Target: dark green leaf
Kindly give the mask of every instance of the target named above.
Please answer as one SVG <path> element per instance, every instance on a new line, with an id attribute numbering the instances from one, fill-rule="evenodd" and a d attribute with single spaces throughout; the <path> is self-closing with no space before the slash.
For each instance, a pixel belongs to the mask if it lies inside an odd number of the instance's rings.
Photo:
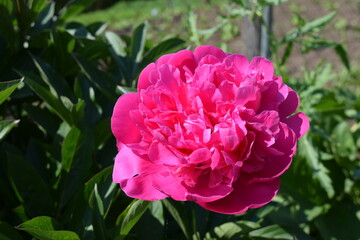
<path id="1" fill-rule="evenodd" d="M 318 152 L 308 138 L 309 137 L 303 137 L 300 142 L 299 140 L 299 145 L 301 145 L 302 152 L 301 152 L 305 157 L 309 166 L 312 170 L 313 172 L 313 176 L 320 184 L 325 191 L 326 191 L 328 198 L 330 198 L 334 197 L 335 193 L 334 187 L 333 187 L 331 178 L 329 176 L 329 171 L 320 161 Z"/>
<path id="2" fill-rule="evenodd" d="M 126 209 L 122 214 L 120 217 L 122 219 L 121 224 L 120 235 L 124 236 L 128 234 L 133 227 L 139 220 L 149 206 L 151 202 L 137 199 L 135 199 Z"/>
<path id="3" fill-rule="evenodd" d="M 44 216 L 40 216 L 42 217 L 37 217 L 23 223 L 18 226 L 17 225 L 17 229 L 24 231 L 41 240 L 76 240 L 80 239 L 76 233 L 70 231 L 56 230 L 58 229 L 57 224 L 54 219 Z"/>
<path id="4" fill-rule="evenodd" d="M 162 226 L 165 226 L 164 212 L 163 205 L 161 201 L 153 201 L 150 206 L 149 208 L 150 212 L 154 218 L 155 218 L 160 222 Z"/>
<path id="5" fill-rule="evenodd" d="M 162 200 L 166 208 L 170 213 L 173 217 L 180 227 L 184 234 L 187 239 L 192 239 L 193 233 L 193 226 L 195 226 L 196 225 L 192 223 L 193 219 L 189 216 L 188 217 L 188 212 L 186 208 L 184 207 L 183 202 L 179 202 L 172 200 L 168 199 L 164 199 Z"/>
<path id="6" fill-rule="evenodd" d="M 92 202 L 93 212 L 93 224 L 95 235 L 97 239 L 106 239 L 106 233 L 104 219 L 104 207 L 103 202 L 99 193 L 97 189 L 97 184 L 95 184 L 92 196 L 91 195 L 90 201 Z"/>
<path id="7" fill-rule="evenodd" d="M 38 17 L 33 27 L 35 33 L 39 33 L 45 30 L 46 29 L 51 28 L 54 22 L 55 10 L 55 2 L 50 2 L 41 12 Z"/>
<path id="8" fill-rule="evenodd" d="M 250 232 L 249 235 L 252 239 L 257 240 L 263 240 L 267 239 L 276 240 L 274 239 L 283 240 L 293 240 L 294 238 L 293 236 L 284 230 L 284 229 L 277 225 L 272 225 L 270 226 L 264 227 Z"/>
<path id="9" fill-rule="evenodd" d="M 146 34 L 148 26 L 147 22 L 145 22 L 137 27 L 134 32 L 132 37 L 131 48 L 131 55 L 135 62 L 139 64 L 142 59 L 145 46 L 146 38 Z"/>
<path id="10" fill-rule="evenodd" d="M 25 83 L 41 98 L 42 98 L 52 111 L 56 113 L 61 119 L 65 121 L 69 124 L 71 125 L 73 121 L 72 119 L 71 112 L 67 109 L 66 108 L 60 99 L 55 96 L 41 83 L 42 81 L 39 77 L 33 74 L 26 72 L 20 72 L 18 73 L 25 77 Z"/>
<path id="11" fill-rule="evenodd" d="M 117 95 L 115 93 L 115 83 L 111 81 L 107 75 L 99 70 L 91 63 L 86 59 L 81 56 L 76 56 L 74 55 L 75 60 L 76 60 L 84 73 L 89 80 L 106 96 L 110 99 L 114 101 L 117 99 Z"/>
<path id="12" fill-rule="evenodd" d="M 2 104 L 11 94 L 18 86 L 23 80 L 24 79 L 18 79 L 20 80 L 16 80 L 5 82 L 0 82 L 0 104 Z"/>
<path id="13" fill-rule="evenodd" d="M 350 70 L 350 64 L 347 52 L 341 44 L 337 44 L 335 47 L 335 50 L 336 52 L 340 58 L 342 62 L 349 72 Z"/>
<path id="14" fill-rule="evenodd" d="M 214 228 L 214 232 L 216 236 L 216 239 L 222 239 L 226 240 L 227 239 L 232 239 L 241 238 L 241 236 L 246 234 L 255 229 L 260 227 L 260 225 L 256 223 L 248 221 L 240 221 L 236 222 L 228 222 Z"/>
<path id="15" fill-rule="evenodd" d="M 74 163 L 74 158 L 80 148 L 84 137 L 82 133 L 78 128 L 74 127 L 73 126 L 65 138 L 62 147 L 62 166 L 65 171 L 69 172 L 71 168 Z"/>
<path id="16" fill-rule="evenodd" d="M 280 65 L 281 63 L 281 65 L 285 64 L 291 53 L 293 48 L 293 43 L 291 40 L 289 43 L 288 41 L 287 47 L 286 45 L 285 51 L 282 57 Z"/>
<path id="17" fill-rule="evenodd" d="M 14 229 L 14 227 L 9 225 L 8 223 L 4 222 L 0 222 L 0 239 L 3 240 L 21 240 L 23 239 L 19 233 Z"/>
<path id="18" fill-rule="evenodd" d="M 4 139 L 6 135 L 10 132 L 12 128 L 18 124 L 20 120 L 2 120 L 4 121 L 0 121 L 0 141 Z"/>
<path id="19" fill-rule="evenodd" d="M 26 213 L 31 217 L 41 215 L 48 215 L 53 213 L 54 206 L 53 205 L 54 203 L 51 196 L 50 192 L 49 187 L 43 180 L 40 176 L 36 169 L 26 160 L 18 150 L 11 145 L 7 145 L 6 149 L 7 151 L 8 176 L 12 186 L 17 195 L 19 201 L 23 203 L 25 207 Z"/>
<path id="20" fill-rule="evenodd" d="M 159 57 L 172 51 L 180 46 L 185 43 L 185 41 L 177 38 L 171 38 L 173 39 L 169 39 L 162 42 L 150 50 L 144 57 L 146 60 L 147 61 L 146 64 L 153 62 Z"/>
<path id="21" fill-rule="evenodd" d="M 61 19 L 63 20 L 67 20 L 67 19 L 77 15 L 82 12 L 87 8 L 92 5 L 95 1 L 96 0 L 79 0 L 75 1 L 69 1 L 67 5 L 61 10 Z"/>

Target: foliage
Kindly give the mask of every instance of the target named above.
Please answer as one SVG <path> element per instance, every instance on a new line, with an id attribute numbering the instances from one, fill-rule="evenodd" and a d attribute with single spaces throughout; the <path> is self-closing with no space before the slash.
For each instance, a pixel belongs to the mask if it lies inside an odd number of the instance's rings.
<path id="1" fill-rule="evenodd" d="M 111 180 L 113 160 L 116 153 L 116 144 L 110 132 L 110 119 L 115 101 L 122 93 L 133 90 L 139 73 L 146 65 L 161 55 L 184 47 L 184 41 L 174 38 L 155 44 L 147 40 L 147 22 L 134 29 L 132 36 L 120 36 L 107 30 L 103 23 L 82 24 L 70 21 L 72 17 L 89 7 L 93 1 L 74 1 L 20 0 L 16 1 L 0 0 L 0 50 L 0 155 L 0 239 L 117 239 L 239 239 L 360 239 L 360 229 L 356 227 L 360 219 L 360 163 L 359 159 L 360 137 L 360 105 L 358 73 L 351 69 L 343 46 L 318 37 L 317 33 L 334 17 L 332 13 L 310 23 L 298 16 L 299 25 L 282 39 L 272 41 L 273 53 L 279 67 L 284 66 L 294 44 L 300 44 L 305 52 L 325 46 L 334 48 L 349 72 L 334 74 L 330 65 L 321 65 L 310 71 L 305 69 L 301 79 L 283 75 L 285 81 L 300 93 L 301 103 L 300 110 L 305 112 L 311 119 L 311 130 L 300 142 L 292 166 L 282 178 L 281 192 L 271 203 L 259 209 L 249 210 L 246 214 L 231 216 L 209 212 L 190 202 L 176 202 L 172 200 L 150 202 L 128 199 Z M 279 58 L 278 47 L 287 45 L 285 55 Z M 194 27 L 193 31 L 201 36 L 202 32 Z M 280 1 L 263 1 L 267 4 Z"/>

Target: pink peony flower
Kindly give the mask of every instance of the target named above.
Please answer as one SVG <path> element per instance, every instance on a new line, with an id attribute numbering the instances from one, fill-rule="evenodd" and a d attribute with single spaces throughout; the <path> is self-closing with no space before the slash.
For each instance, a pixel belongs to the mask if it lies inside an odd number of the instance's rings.
<path id="1" fill-rule="evenodd" d="M 296 149 L 297 140 L 308 131 L 309 125 L 307 117 L 302 113 L 292 115 L 298 106 L 299 100 L 298 94 L 282 82 L 282 78 L 274 75 L 274 68 L 270 61 L 261 57 L 256 57 L 249 63 L 245 56 L 237 54 L 228 54 L 213 46 L 200 46 L 193 51 L 183 50 L 176 53 L 162 56 L 156 62 L 149 65 L 142 71 L 138 81 L 138 93 L 128 93 L 121 96 L 116 103 L 111 121 L 112 131 L 117 140 L 118 153 L 115 160 L 113 175 L 113 181 L 119 183 L 122 190 L 130 197 L 152 201 L 169 197 L 181 201 L 194 201 L 206 209 L 224 214 L 236 214 L 244 212 L 249 208 L 257 208 L 269 202 L 276 194 L 280 185 L 279 177 L 290 165 Z"/>

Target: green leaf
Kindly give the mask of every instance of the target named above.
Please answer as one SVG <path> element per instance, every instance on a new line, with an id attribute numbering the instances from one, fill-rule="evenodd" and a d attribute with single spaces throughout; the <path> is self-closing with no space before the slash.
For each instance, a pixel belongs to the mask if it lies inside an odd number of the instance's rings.
<path id="1" fill-rule="evenodd" d="M 162 42 L 153 48 L 148 52 L 146 54 L 144 57 L 147 61 L 147 64 L 154 61 L 159 57 L 172 51 L 177 48 L 181 45 L 185 43 L 185 41 L 177 38 L 171 38 L 173 39 L 169 39 Z"/>
<path id="2" fill-rule="evenodd" d="M 337 54 L 340 58 L 342 62 L 349 72 L 350 70 L 350 64 L 347 52 L 344 47 L 340 44 L 338 44 L 335 46 L 335 50 Z"/>
<path id="3" fill-rule="evenodd" d="M 333 187 L 331 178 L 329 176 L 329 171 L 321 162 L 319 158 L 319 151 L 316 150 L 314 146 L 306 136 L 299 141 L 299 145 L 300 145 L 302 150 L 301 155 L 302 153 L 305 157 L 309 166 L 311 167 L 313 173 L 313 177 L 319 182 L 322 187 L 326 192 L 328 197 L 330 199 L 334 197 L 335 193 L 334 187 Z"/>
<path id="4" fill-rule="evenodd" d="M 125 57 L 126 55 L 126 45 L 122 39 L 115 33 L 109 31 L 105 33 L 105 37 L 110 46 L 116 55 L 117 55 L 121 57 Z"/>
<path id="5" fill-rule="evenodd" d="M 19 85 L 23 80 L 24 79 L 18 79 L 20 80 L 16 80 L 5 82 L 0 82 L 0 105 L 4 102 Z"/>
<path id="6" fill-rule="evenodd" d="M 131 55 L 134 60 L 134 61 L 139 64 L 143 57 L 143 53 L 145 48 L 146 36 L 147 29 L 148 27 L 148 23 L 146 22 L 137 27 L 133 33 L 131 45 Z"/>
<path id="7" fill-rule="evenodd" d="M 293 42 L 291 41 L 289 42 L 288 43 L 286 47 L 280 63 L 281 65 L 285 64 L 291 53 L 293 48 Z"/>
<path id="8" fill-rule="evenodd" d="M 4 121 L 0 121 L 0 141 L 4 139 L 9 132 L 10 132 L 12 128 L 18 124 L 20 120 L 2 120 Z"/>
<path id="9" fill-rule="evenodd" d="M 214 228 L 214 232 L 216 236 L 217 239 L 225 239 L 223 240 L 230 239 L 240 238 L 244 235 L 255 229 L 260 227 L 260 225 L 256 223 L 248 221 L 240 221 L 236 222 L 228 222 Z"/>
<path id="10" fill-rule="evenodd" d="M 322 17 L 316 19 L 312 21 L 305 24 L 301 29 L 302 33 L 306 33 L 311 31 L 317 28 L 320 28 L 324 26 L 332 20 L 336 15 L 336 11 L 334 11 Z"/>
<path id="11" fill-rule="evenodd" d="M 334 11 L 322 17 L 316 19 L 312 21 L 307 23 L 299 29 L 292 30 L 288 33 L 287 33 L 282 41 L 281 40 L 282 43 L 292 41 L 296 38 L 302 35 L 306 34 L 315 30 L 315 29 L 319 29 L 323 27 L 328 23 L 336 16 L 336 12 Z"/>
<path id="12" fill-rule="evenodd" d="M 91 198 L 90 196 L 90 201 L 92 202 L 91 206 L 93 207 L 93 219 L 92 219 L 95 235 L 97 239 L 107 239 L 106 237 L 106 233 L 104 219 L 104 207 L 103 202 L 97 188 L 97 184 L 95 184 Z"/>
<path id="13" fill-rule="evenodd" d="M 354 167 L 356 163 L 355 162 L 357 152 L 357 148 L 351 131 L 346 121 L 344 121 L 335 126 L 335 127 L 332 133 L 332 140 L 333 148 L 335 153 L 338 158 L 340 165 L 346 168 L 350 168 Z"/>
<path id="14" fill-rule="evenodd" d="M 154 218 L 155 218 L 160 222 L 162 226 L 165 226 L 164 212 L 163 205 L 161 201 L 153 201 L 150 206 L 149 208 L 150 212 Z"/>
<path id="15" fill-rule="evenodd" d="M 102 170 L 91 178 L 90 180 L 85 183 L 84 195 L 85 199 L 89 199 L 93 190 L 95 186 L 95 184 L 105 181 L 111 176 L 113 170 L 113 166 L 110 166 Z"/>
<path id="16" fill-rule="evenodd" d="M 51 28 L 54 23 L 55 9 L 55 2 L 50 2 L 41 12 L 35 22 L 33 28 L 35 32 L 36 33 L 40 33 L 46 29 L 47 29 Z"/>
<path id="17" fill-rule="evenodd" d="M 359 205 L 355 205 L 354 202 L 347 197 L 339 202 L 335 202 L 332 207 L 327 213 L 320 216 L 315 220 L 315 225 L 319 231 L 321 235 L 322 239 L 339 239 L 337 240 L 347 239 L 360 240 L 360 232 L 359 223 L 360 219 L 359 212 L 360 214 L 360 209 Z"/>
<path id="18" fill-rule="evenodd" d="M 74 127 L 73 127 L 66 136 L 63 143 L 61 151 L 62 155 L 62 166 L 65 171 L 69 172 L 71 168 L 74 163 L 74 158 L 76 155 L 81 146 L 83 138 L 84 137 L 82 133 L 78 128 Z"/>
<path id="19" fill-rule="evenodd" d="M 61 119 L 71 125 L 73 121 L 72 118 L 71 113 L 64 105 L 60 99 L 55 96 L 41 83 L 42 81 L 38 76 L 27 72 L 19 71 L 19 75 L 20 73 L 25 79 L 25 83 L 49 106 L 49 109 L 56 113 Z"/>
<path id="20" fill-rule="evenodd" d="M 16 227 L 19 230 L 25 231 L 35 237 L 41 240 L 80 240 L 80 239 L 76 233 L 70 231 L 58 230 L 57 224 L 54 219 L 51 218 L 46 216 L 39 216 L 41 217 L 36 217 L 30 220 L 23 223 Z"/>
<path id="21" fill-rule="evenodd" d="M 180 227 L 184 234 L 187 239 L 192 239 L 193 233 L 193 226 L 195 226 L 196 225 L 192 223 L 192 219 L 189 215 L 188 217 L 188 212 L 184 205 L 183 204 L 185 203 L 167 199 L 163 199 L 162 201 L 167 209 L 173 217 Z"/>
<path id="22" fill-rule="evenodd" d="M 151 202 L 138 199 L 135 199 L 125 210 L 121 215 L 120 218 L 122 220 L 121 223 L 120 235 L 124 236 L 128 234 L 133 227 L 139 220 L 149 206 L 150 206 Z"/>
<path id="23" fill-rule="evenodd" d="M 77 62 L 88 79 L 106 96 L 110 99 L 115 102 L 117 98 L 117 96 L 115 92 L 116 87 L 114 82 L 104 73 L 97 69 L 93 64 L 83 57 L 79 55 L 74 55 L 74 57 Z"/>
<path id="24" fill-rule="evenodd" d="M 72 17 L 77 15 L 82 12 L 87 8 L 91 6 L 95 1 L 96 0 L 78 0 L 76 1 L 69 1 L 67 5 L 65 5 L 63 9 L 62 8 L 60 12 L 61 14 L 61 20 L 65 20 Z"/>
<path id="25" fill-rule="evenodd" d="M 272 225 L 270 226 L 264 227 L 250 232 L 249 235 L 252 239 L 257 240 L 263 240 L 267 239 L 276 240 L 274 239 L 281 240 L 293 240 L 294 238 L 293 236 L 284 230 L 284 229 L 277 225 Z"/>
<path id="26" fill-rule="evenodd" d="M 19 233 L 14 229 L 14 227 L 9 225 L 8 223 L 0 221 L 0 239 L 5 240 L 21 240 L 23 239 Z"/>
<path id="27" fill-rule="evenodd" d="M 95 128 L 94 135 L 95 141 L 95 145 L 98 150 L 102 145 L 106 143 L 108 139 L 112 136 L 112 134 L 110 130 L 111 129 L 110 124 L 110 120 L 109 118 L 105 118 L 98 122 Z"/>
<path id="28" fill-rule="evenodd" d="M 31 56 L 34 63 L 39 72 L 42 79 L 47 85 L 49 88 L 52 94 L 58 98 L 61 96 L 73 97 L 71 95 L 71 91 L 66 82 L 62 77 L 60 77 L 50 65 L 41 59 L 33 56 Z"/>

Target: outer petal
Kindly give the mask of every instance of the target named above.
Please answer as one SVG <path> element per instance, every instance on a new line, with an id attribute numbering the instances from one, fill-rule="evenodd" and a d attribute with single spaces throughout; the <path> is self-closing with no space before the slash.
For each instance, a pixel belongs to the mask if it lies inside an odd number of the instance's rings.
<path id="1" fill-rule="evenodd" d="M 124 145 L 116 157 L 114 166 L 113 175 L 113 181 L 119 183 L 122 190 L 129 196 L 133 198 L 141 199 L 150 201 L 162 199 L 168 197 L 168 196 L 162 193 L 153 187 L 152 180 L 153 175 L 160 171 L 158 171 L 158 167 L 150 162 L 134 154 L 131 149 Z"/>
<path id="2" fill-rule="evenodd" d="M 137 88 L 139 92 L 142 89 L 147 89 L 151 84 L 150 79 L 150 75 L 152 71 L 156 70 L 156 66 L 155 63 L 151 63 L 143 69 L 139 76 L 139 78 Z"/>
<path id="3" fill-rule="evenodd" d="M 300 112 L 288 118 L 281 120 L 285 123 L 294 131 L 298 139 L 302 137 L 308 130 L 310 126 L 309 121 L 307 117 L 304 113 Z"/>
<path id="4" fill-rule="evenodd" d="M 299 103 L 299 98 L 298 94 L 294 91 L 292 89 L 288 88 L 289 90 L 288 94 L 286 98 L 279 106 L 279 114 L 281 118 L 287 117 L 288 116 L 294 113 L 298 107 Z"/>
<path id="5" fill-rule="evenodd" d="M 224 198 L 216 201 L 210 202 L 196 202 L 201 206 L 208 210 L 220 213 L 227 214 L 239 214 L 244 212 L 248 210 L 248 208 L 255 208 L 260 207 L 266 204 L 271 201 L 276 194 L 279 188 L 280 182 L 279 178 L 266 182 L 260 182 L 252 183 L 248 184 L 247 180 L 243 178 L 239 178 L 234 185 L 234 191 Z"/>
<path id="6" fill-rule="evenodd" d="M 195 47 L 194 54 L 195 58 L 198 62 L 204 57 L 208 55 L 212 55 L 216 57 L 221 61 L 223 61 L 227 55 L 220 49 L 216 47 L 207 45 L 203 45 L 205 46 L 200 46 L 196 48 Z"/>
<path id="7" fill-rule="evenodd" d="M 130 116 L 130 111 L 138 109 L 138 93 L 128 93 L 121 96 L 117 101 L 115 105 L 111 119 L 111 128 L 113 133 L 117 140 L 124 144 L 135 143 L 139 142 L 141 139 L 140 131 Z"/>
<path id="8" fill-rule="evenodd" d="M 274 76 L 274 69 L 273 65 L 270 61 L 265 58 L 261 57 L 254 57 L 250 63 L 249 68 L 250 72 L 252 69 L 263 74 L 264 78 L 267 80 L 272 80 Z"/>

